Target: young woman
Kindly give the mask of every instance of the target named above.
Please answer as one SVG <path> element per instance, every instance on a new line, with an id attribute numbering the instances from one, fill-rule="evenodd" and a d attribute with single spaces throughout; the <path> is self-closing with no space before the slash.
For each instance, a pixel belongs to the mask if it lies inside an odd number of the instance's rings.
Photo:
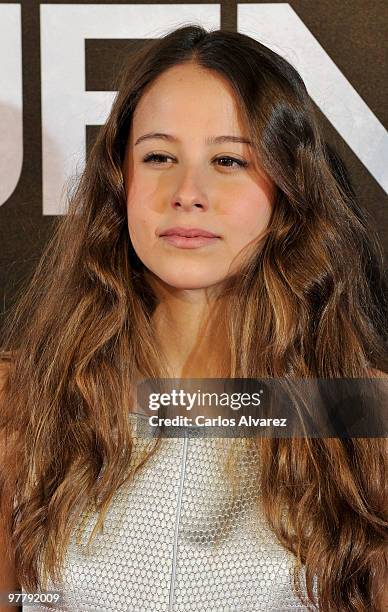
<path id="1" fill-rule="evenodd" d="M 5 591 L 20 586 L 30 592 L 52 588 L 63 595 L 56 608 L 69 611 L 249 611 L 310 609 L 352 611 L 383 610 L 387 568 L 387 447 L 386 438 L 243 438 L 227 443 L 198 437 L 141 439 L 133 419 L 137 382 L 149 378 L 360 378 L 383 375 L 387 365 L 386 292 L 381 252 L 364 215 L 357 205 L 339 160 L 323 144 L 310 98 L 299 75 L 289 63 L 263 45 L 241 34 L 185 26 L 145 45 L 130 61 L 106 124 L 101 129 L 67 213 L 58 223 L 29 287 L 9 321 L 3 341 L 2 398 L 0 415 L 2 536 L 7 553 L 0 561 L 0 586 Z"/>

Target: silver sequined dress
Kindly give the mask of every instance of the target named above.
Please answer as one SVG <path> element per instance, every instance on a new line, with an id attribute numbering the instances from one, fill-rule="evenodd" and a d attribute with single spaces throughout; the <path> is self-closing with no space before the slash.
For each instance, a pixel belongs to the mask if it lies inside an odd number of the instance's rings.
<path id="1" fill-rule="evenodd" d="M 62 584 L 50 587 L 61 591 L 61 600 L 55 609 L 78 612 L 274 612 L 307 610 L 292 592 L 291 573 L 294 556 L 281 546 L 256 509 L 259 497 L 253 474 L 258 472 L 257 453 L 251 448 L 239 453 L 237 483 L 235 487 L 225 480 L 223 468 L 231 439 L 197 437 L 193 431 L 183 437 L 163 438 L 157 451 L 135 475 L 134 480 L 116 493 L 105 520 L 103 532 L 96 536 L 88 554 L 73 536 L 68 550 Z M 40 605 L 24 607 L 27 612 L 40 612 L 50 609 Z M 84 544 L 95 523 L 91 517 L 82 540 Z M 138 450 L 150 444 L 149 439 L 136 439 Z"/>

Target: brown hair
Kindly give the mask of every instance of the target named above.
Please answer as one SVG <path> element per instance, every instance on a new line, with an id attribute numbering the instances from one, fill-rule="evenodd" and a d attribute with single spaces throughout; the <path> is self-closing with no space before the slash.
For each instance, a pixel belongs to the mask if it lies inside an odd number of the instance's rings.
<path id="1" fill-rule="evenodd" d="M 225 313 L 231 357 L 227 374 L 232 377 L 365 377 L 371 367 L 386 368 L 387 352 L 386 318 L 387 301 L 381 249 L 364 213 L 358 206 L 340 166 L 323 143 L 310 98 L 298 73 L 287 61 L 257 41 L 239 33 L 218 31 L 208 32 L 198 26 L 184 26 L 155 41 L 146 42 L 138 52 L 130 57 L 108 120 L 100 130 L 78 186 L 71 195 L 68 214 L 58 220 L 32 280 L 8 321 L 2 344 L 9 366 L 0 415 L 0 430 L 6 433 L 5 465 L 17 465 L 17 471 L 1 472 L 0 493 L 9 487 L 14 492 L 10 522 L 18 579 L 25 588 L 35 590 L 48 574 L 58 579 L 70 533 L 92 502 L 100 512 L 98 528 L 116 490 L 134 474 L 127 472 L 134 444 L 126 415 L 130 410 L 136 369 L 148 378 L 169 377 L 150 324 L 157 299 L 144 277 L 144 270 L 131 245 L 126 222 L 126 199 L 122 167 L 133 112 L 146 86 L 169 67 L 191 61 L 224 77 L 232 86 L 262 166 L 275 183 L 277 191 L 270 225 L 256 252 L 233 282 Z M 257 440 L 262 458 L 261 486 L 265 516 L 279 539 L 305 566 L 310 602 L 314 575 L 318 578 L 318 602 L 321 610 L 363 611 L 377 605 L 377 588 L 387 570 L 386 547 L 388 500 L 386 439 L 380 438 L 263 439 Z"/>

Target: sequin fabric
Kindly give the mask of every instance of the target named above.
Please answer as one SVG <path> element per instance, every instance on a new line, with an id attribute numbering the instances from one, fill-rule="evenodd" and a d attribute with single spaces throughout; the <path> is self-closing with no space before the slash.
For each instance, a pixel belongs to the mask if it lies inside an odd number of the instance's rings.
<path id="1" fill-rule="evenodd" d="M 293 593 L 291 573 L 294 557 L 281 546 L 257 509 L 261 499 L 257 484 L 259 464 L 257 451 L 244 445 L 242 439 L 199 437 L 194 430 L 184 437 L 162 438 L 158 450 L 137 472 L 132 482 L 117 491 L 106 516 L 103 532 L 97 534 L 87 554 L 86 542 L 95 522 L 95 515 L 90 515 L 81 543 L 77 544 L 75 535 L 71 538 L 63 574 L 63 582 L 59 585 L 50 584 L 48 588 L 60 591 L 61 599 L 55 608 L 36 605 L 22 608 L 29 612 L 41 612 L 51 609 L 79 612 L 276 612 L 308 610 Z M 232 472 L 236 477 L 233 483 L 224 476 L 224 466 L 230 456 L 231 443 L 239 445 Z M 134 460 L 150 443 L 149 439 L 136 437 Z"/>

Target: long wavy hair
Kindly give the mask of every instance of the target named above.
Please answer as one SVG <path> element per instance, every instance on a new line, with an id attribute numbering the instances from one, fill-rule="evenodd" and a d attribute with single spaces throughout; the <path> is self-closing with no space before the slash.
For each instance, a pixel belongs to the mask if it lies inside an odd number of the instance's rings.
<path id="1" fill-rule="evenodd" d="M 387 371 L 387 288 L 381 247 L 367 215 L 356 202 L 342 163 L 323 142 L 311 100 L 299 74 L 287 61 L 263 45 L 243 34 L 185 25 L 154 41 L 145 41 L 141 49 L 129 57 L 108 120 L 100 130 L 80 180 L 70 194 L 68 213 L 58 219 L 33 277 L 7 319 L 2 338 L 3 386 L 0 426 L 3 452 L 0 491 L 19 583 L 33 592 L 49 577 L 58 581 L 70 535 L 91 503 L 98 509 L 98 530 L 115 492 L 133 476 L 140 463 L 128 472 L 134 442 L 127 415 L 131 409 L 136 371 L 146 378 L 168 377 L 168 369 L 154 334 L 152 316 L 158 301 L 145 277 L 143 267 L 131 245 L 127 225 L 126 192 L 122 168 L 133 113 L 146 87 L 171 66 L 191 61 L 222 76 L 231 84 L 260 163 L 277 187 L 270 225 L 257 250 L 234 280 L 224 311 L 231 360 L 224 374 L 233 378 L 282 377 L 338 378 L 368 377 L 372 368 Z M 300 598 L 300 569 L 305 565 L 308 605 L 316 605 L 312 583 L 317 576 L 319 610 L 366 611 L 377 606 L 378 590 L 387 571 L 386 543 L 388 522 L 387 446 L 385 438 L 261 438 L 254 442 L 260 447 L 262 507 L 269 525 L 283 545 L 295 554 L 295 586 Z M 142 463 L 156 450 L 153 445 Z"/>

